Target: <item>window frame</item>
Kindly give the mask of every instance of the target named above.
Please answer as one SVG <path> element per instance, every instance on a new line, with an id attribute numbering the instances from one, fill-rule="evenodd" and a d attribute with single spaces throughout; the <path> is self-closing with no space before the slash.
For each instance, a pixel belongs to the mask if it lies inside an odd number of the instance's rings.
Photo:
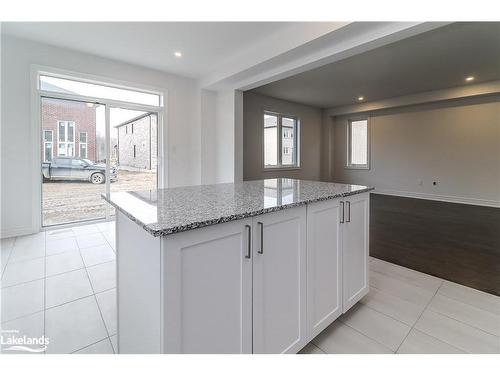
<path id="1" fill-rule="evenodd" d="M 370 170 L 370 159 L 371 149 L 370 145 L 371 143 L 370 116 L 360 116 L 358 117 L 351 117 L 347 120 L 346 125 L 346 162 L 345 167 L 346 169 L 363 170 Z M 361 121 L 366 121 L 367 125 L 367 164 L 352 164 L 351 159 L 351 135 L 352 133 L 351 128 L 352 122 L 358 122 Z"/>
<path id="2" fill-rule="evenodd" d="M 284 113 L 277 112 L 269 110 L 264 110 L 261 117 L 262 121 L 261 131 L 262 133 L 262 168 L 264 171 L 275 170 L 286 170 L 301 169 L 300 150 L 300 120 L 298 116 L 291 115 Z M 277 148 L 278 152 L 277 159 L 277 164 L 272 166 L 266 166 L 265 161 L 265 136 L 264 115 L 277 116 Z M 293 119 L 295 124 L 294 129 L 295 136 L 294 138 L 295 160 L 295 164 L 291 165 L 283 165 L 282 161 L 283 155 L 283 148 L 282 144 L 283 132 L 282 119 L 284 118 Z"/>
<path id="3" fill-rule="evenodd" d="M 76 152 L 75 148 L 76 144 L 76 123 L 75 121 L 67 120 L 58 120 L 57 123 L 57 156 L 60 156 L 75 157 Z M 68 137 L 69 123 L 73 123 L 73 141 L 71 142 L 68 141 Z M 65 137 L 65 141 L 60 141 L 60 127 L 61 123 L 64 123 L 65 130 L 64 133 Z M 64 155 L 60 155 L 59 152 L 59 148 L 61 144 L 65 144 L 66 154 Z M 68 155 L 67 153 L 68 149 L 68 145 L 72 145 L 73 147 L 73 155 Z"/>
<path id="4" fill-rule="evenodd" d="M 54 146 L 53 148 L 54 142 L 54 134 L 53 130 L 48 129 L 44 129 L 43 132 L 43 156 L 44 162 L 52 162 L 52 161 L 54 157 Z M 51 155 L 50 160 L 47 160 L 46 155 L 46 146 L 50 144 Z M 46 141 L 46 137 L 45 136 L 46 132 L 50 132 L 51 136 L 51 141 Z"/>
<path id="5" fill-rule="evenodd" d="M 88 158 L 88 132 L 78 132 L 79 138 L 79 145 L 78 154 L 80 158 Z M 85 138 L 86 142 L 81 142 L 81 135 L 84 134 L 85 134 Z M 85 147 L 85 156 L 82 156 L 82 145 L 86 146 Z"/>

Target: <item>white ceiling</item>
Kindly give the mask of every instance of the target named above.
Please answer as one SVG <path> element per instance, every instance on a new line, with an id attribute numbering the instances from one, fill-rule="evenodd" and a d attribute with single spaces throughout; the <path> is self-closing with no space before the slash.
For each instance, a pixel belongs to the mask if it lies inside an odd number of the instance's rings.
<path id="1" fill-rule="evenodd" d="M 271 51 L 274 47 L 269 48 L 269 42 L 276 36 L 285 37 L 289 31 L 302 27 L 306 37 L 312 39 L 330 31 L 340 25 L 331 22 L 313 23 L 283 22 L 71 22 L 21 22 L 11 23 L 2 23 L 2 29 L 4 33 L 27 39 L 114 59 L 188 77 L 199 78 L 212 74 L 219 68 L 237 59 L 242 60 L 254 57 L 248 55 L 251 50 L 253 56 L 260 50 L 267 49 L 269 53 L 278 51 Z M 182 52 L 183 57 L 177 59 L 174 55 L 175 50 Z M 287 40 L 297 38 L 296 33 L 290 33 Z"/>
<path id="2" fill-rule="evenodd" d="M 351 57 L 262 86 L 252 90 L 256 92 L 274 97 L 324 108 L 336 107 L 356 103 L 359 96 L 364 96 L 365 101 L 369 101 L 464 85 L 466 76 L 472 75 L 476 77 L 475 83 L 496 80 L 500 80 L 500 23 L 456 23 L 430 31 Z"/>

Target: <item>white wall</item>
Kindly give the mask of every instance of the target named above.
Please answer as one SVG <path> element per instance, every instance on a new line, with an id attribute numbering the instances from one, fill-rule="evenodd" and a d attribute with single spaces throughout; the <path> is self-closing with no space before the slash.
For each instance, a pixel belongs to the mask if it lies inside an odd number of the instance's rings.
<path id="1" fill-rule="evenodd" d="M 201 184 L 212 184 L 216 182 L 216 136 L 215 132 L 216 116 L 216 99 L 217 95 L 215 92 L 208 90 L 200 90 L 200 105 L 201 109 L 200 113 L 201 131 Z"/>
<path id="2" fill-rule="evenodd" d="M 234 181 L 235 157 L 235 130 L 236 126 L 235 107 L 236 94 L 234 90 L 227 90 L 216 92 L 215 105 L 215 141 L 213 145 L 215 149 L 215 182 L 220 183 Z"/>
<path id="3" fill-rule="evenodd" d="M 354 170 L 345 168 L 346 156 L 346 125 L 349 115 L 336 117 L 334 125 L 333 164 L 333 181 L 374 186 L 377 190 L 404 195 L 485 205 L 500 206 L 500 95 L 477 98 L 471 98 L 374 112 L 370 114 L 371 140 L 371 170 Z M 433 181 L 438 182 L 435 187 Z"/>
<path id="4" fill-rule="evenodd" d="M 250 180 L 267 178 L 284 177 L 314 180 L 320 180 L 322 160 L 321 156 L 322 142 L 322 113 L 321 109 L 250 92 L 244 92 L 244 115 L 243 119 L 244 129 L 243 135 L 244 151 L 243 176 L 245 180 Z M 263 170 L 263 114 L 265 110 L 292 115 L 298 117 L 300 122 L 300 135 L 299 139 L 300 159 L 300 168 L 286 170 Z"/>
<path id="5" fill-rule="evenodd" d="M 200 184 L 201 164 L 199 106 L 196 84 L 193 80 L 103 58 L 16 38 L 3 34 L 2 39 L 1 68 L 2 78 L 1 97 L 2 113 L 1 134 L 1 216 L 2 222 L 1 233 L 2 237 L 32 232 L 37 230 L 32 219 L 34 203 L 32 161 L 36 155 L 31 143 L 33 129 L 31 123 L 31 94 L 30 73 L 31 65 L 36 64 L 119 80 L 137 84 L 164 88 L 168 90 L 167 115 L 166 126 L 169 130 L 165 133 L 168 155 L 168 178 L 169 186 Z"/>

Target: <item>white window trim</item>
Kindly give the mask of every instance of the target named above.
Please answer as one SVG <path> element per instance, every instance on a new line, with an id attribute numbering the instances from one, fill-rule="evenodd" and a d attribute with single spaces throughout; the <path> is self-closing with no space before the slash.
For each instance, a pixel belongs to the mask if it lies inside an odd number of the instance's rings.
<path id="1" fill-rule="evenodd" d="M 53 136 L 54 138 L 53 130 L 43 130 L 43 141 L 44 139 L 43 146 L 43 156 L 44 162 L 49 162 L 49 160 L 46 159 L 46 154 L 45 149 L 46 151 L 46 145 L 49 144 L 51 145 L 51 159 L 50 161 L 52 161 L 54 157 L 54 149 L 53 144 L 54 146 L 54 141 Z M 45 132 L 50 132 L 52 141 L 46 141 L 45 138 Z"/>
<path id="2" fill-rule="evenodd" d="M 63 120 L 58 120 L 57 123 L 57 156 L 71 156 L 69 155 L 59 155 L 59 147 L 62 143 L 66 145 L 66 152 L 68 149 L 68 145 L 73 145 L 73 157 L 76 155 L 75 148 L 76 125 L 75 121 Z M 60 125 L 61 123 L 65 123 L 65 141 L 60 141 L 59 138 L 59 133 Z M 69 142 L 67 141 L 68 137 L 68 131 L 69 125 L 68 127 L 69 122 L 73 124 L 73 142 Z"/>
<path id="3" fill-rule="evenodd" d="M 262 135 L 262 168 L 264 171 L 275 170 L 294 170 L 301 169 L 300 150 L 300 120 L 297 116 L 291 115 L 286 114 L 268 110 L 264 110 L 262 116 L 261 115 L 262 123 L 261 129 Z M 277 130 L 278 134 L 277 138 L 278 142 L 278 156 L 277 165 L 273 166 L 265 166 L 265 148 L 264 115 L 277 116 Z M 282 165 L 282 117 L 293 119 L 295 122 L 295 141 L 296 159 L 296 163 L 292 165 Z"/>
<path id="4" fill-rule="evenodd" d="M 353 117 L 348 119 L 346 123 L 346 162 L 345 167 L 346 169 L 363 170 L 370 170 L 371 140 L 370 119 L 367 115 L 363 117 Z M 367 120 L 367 164 L 351 164 L 351 122 Z"/>
<path id="5" fill-rule="evenodd" d="M 86 154 L 84 158 L 88 158 L 88 132 L 78 132 L 79 138 L 78 137 L 79 145 L 78 154 L 80 158 L 82 158 L 81 151 L 81 146 L 84 145 L 85 145 L 85 152 Z M 85 138 L 86 142 L 81 142 L 81 134 L 85 134 Z"/>

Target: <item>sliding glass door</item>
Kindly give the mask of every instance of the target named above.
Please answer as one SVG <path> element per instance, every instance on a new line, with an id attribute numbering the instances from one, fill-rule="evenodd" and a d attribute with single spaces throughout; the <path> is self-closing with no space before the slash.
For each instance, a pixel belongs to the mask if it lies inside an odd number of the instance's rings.
<path id="1" fill-rule="evenodd" d="M 160 95 L 119 88 L 111 87 L 62 78 L 40 75 L 40 149 L 42 182 L 41 191 L 41 212 L 42 226 L 60 225 L 100 219 L 111 219 L 114 215 L 114 210 L 100 197 L 103 193 L 138 190 L 153 190 L 158 188 L 159 153 L 160 107 L 162 100 Z"/>
<path id="2" fill-rule="evenodd" d="M 110 185 L 110 192 L 127 191 L 135 191 L 156 190 L 158 185 L 158 113 L 156 112 L 134 110 L 116 107 L 110 107 L 110 144 L 109 142 L 111 168 L 116 168 L 120 178 Z M 110 215 L 114 215 L 114 209 L 111 208 Z"/>
<path id="3" fill-rule="evenodd" d="M 106 206 L 101 198 L 101 194 L 105 192 L 106 172 L 105 163 L 105 122 L 103 105 L 86 102 L 43 97 L 41 101 L 41 137 L 42 209 L 42 222 L 43 226 L 55 225 L 87 220 L 102 219 L 106 217 Z"/>

